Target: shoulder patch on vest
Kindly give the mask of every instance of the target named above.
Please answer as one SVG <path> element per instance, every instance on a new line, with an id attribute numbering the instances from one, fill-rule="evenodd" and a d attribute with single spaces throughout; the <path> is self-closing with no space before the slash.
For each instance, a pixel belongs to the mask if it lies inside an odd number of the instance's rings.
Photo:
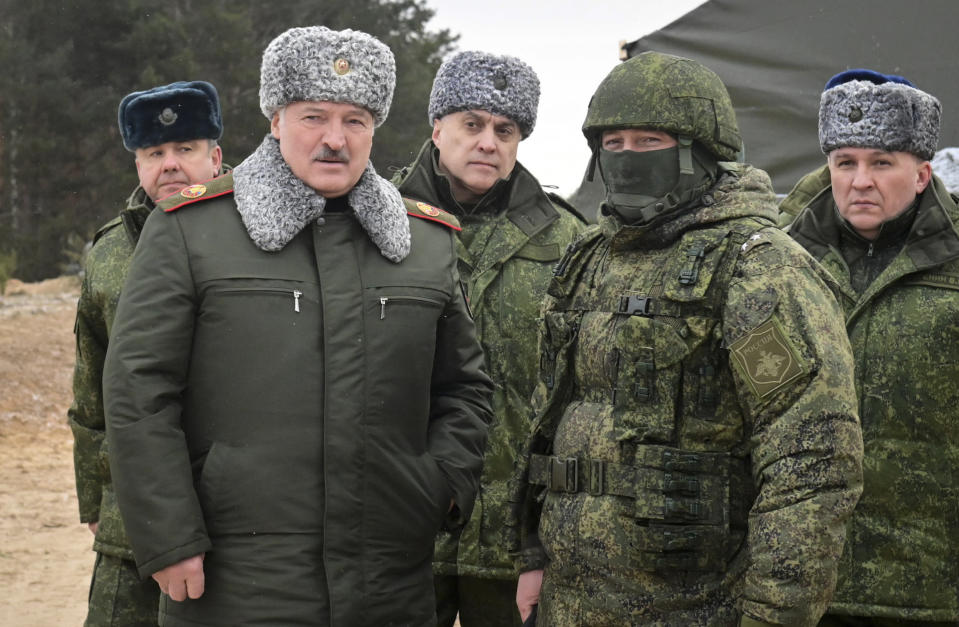
<path id="1" fill-rule="evenodd" d="M 232 193 L 233 189 L 233 180 L 232 173 L 227 173 L 211 180 L 189 186 L 171 195 L 164 198 L 157 203 L 157 208 L 164 212 L 170 212 L 175 211 L 187 205 Z"/>
<path id="2" fill-rule="evenodd" d="M 770 395 L 806 372 L 808 368 L 783 331 L 775 317 L 771 317 L 745 336 L 732 343 L 730 347 L 734 365 L 758 397 L 763 398 Z"/>
<path id="3" fill-rule="evenodd" d="M 462 230 L 459 222 L 457 218 L 451 214 L 433 205 L 420 201 L 407 198 L 403 198 L 407 211 L 410 216 L 433 221 L 444 225 L 457 231 Z"/>

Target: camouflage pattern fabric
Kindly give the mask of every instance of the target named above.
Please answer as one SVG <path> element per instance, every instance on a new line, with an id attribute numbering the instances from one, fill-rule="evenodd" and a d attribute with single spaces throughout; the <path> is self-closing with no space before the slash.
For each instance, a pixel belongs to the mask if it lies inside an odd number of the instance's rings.
<path id="1" fill-rule="evenodd" d="M 94 571 L 86 625 L 157 625 L 159 588 L 152 579 L 141 582 L 137 576 L 132 551 L 123 526 L 110 478 L 101 382 L 109 335 L 121 291 L 141 228 L 154 205 L 142 188 L 138 187 L 130 196 L 122 213 L 99 229 L 86 259 L 75 324 L 76 360 L 73 381 L 73 401 L 68 411 L 68 420 L 74 436 L 74 463 L 81 523 L 99 522 L 93 548 L 99 553 Z"/>
<path id="2" fill-rule="evenodd" d="M 115 557 L 102 553 L 98 553 L 90 589 L 88 614 L 83 627 L 155 627 L 158 623 L 158 610 L 160 594 L 159 587 L 151 577 L 144 580 L 139 577 L 133 561 Z"/>
<path id="3" fill-rule="evenodd" d="M 537 625 L 728 625 L 749 624 L 816 625 L 830 598 L 844 538 L 844 523 L 860 494 L 862 441 L 855 405 L 851 352 L 826 272 L 774 225 L 776 217 L 775 199 L 766 173 L 749 167 L 722 163 L 724 174 L 704 203 L 658 226 L 625 226 L 611 215 L 582 237 L 558 266 L 544 306 L 536 425 L 512 486 L 524 547 L 518 558 L 524 568 L 536 567 L 539 553 L 547 560 Z"/>
<path id="4" fill-rule="evenodd" d="M 828 182 L 791 224 L 790 233 L 819 260 L 841 285 L 846 324 L 856 361 L 856 381 L 865 447 L 863 495 L 849 524 L 847 545 L 840 564 L 839 580 L 830 614 L 954 622 L 959 621 L 959 398 L 959 242 L 959 209 L 939 179 L 935 177 L 919 199 L 917 212 L 899 253 L 861 293 L 854 288 L 840 238 L 846 223 L 838 215 Z"/>
<path id="5" fill-rule="evenodd" d="M 531 416 L 529 400 L 537 378 L 537 317 L 553 268 L 570 242 L 586 226 L 583 220 L 559 200 L 545 195 L 536 179 L 518 162 L 508 181 L 501 181 L 475 206 L 466 211 L 453 200 L 447 179 L 436 172 L 437 151 L 428 139 L 414 162 L 393 179 L 403 195 L 436 205 L 459 217 L 462 227 L 458 247 L 459 270 L 486 359 L 487 371 L 496 384 L 493 400 L 494 417 L 489 431 L 480 488 L 471 518 L 459 536 L 443 532 L 437 540 L 434 567 L 436 574 L 515 579 L 517 575 L 509 551 L 505 522 L 508 510 L 506 488 L 517 455 L 529 432 Z M 508 600 L 515 611 L 515 589 Z"/>
<path id="6" fill-rule="evenodd" d="M 120 215 L 99 229 L 86 259 L 75 325 L 76 345 L 76 360 L 73 382 L 74 401 L 68 411 L 68 420 L 74 435 L 74 461 L 81 523 L 100 522 L 93 549 L 104 554 L 131 560 L 133 555 L 124 531 L 111 485 L 105 430 L 101 381 L 108 339 L 120 294 L 141 228 L 154 205 L 142 188 L 138 187 L 128 199 L 127 206 Z"/>
<path id="7" fill-rule="evenodd" d="M 799 180 L 787 196 L 779 204 L 780 215 L 778 222 L 780 227 L 787 227 L 803 209 L 825 188 L 831 185 L 830 175 L 828 165 L 823 166 L 809 173 Z"/>

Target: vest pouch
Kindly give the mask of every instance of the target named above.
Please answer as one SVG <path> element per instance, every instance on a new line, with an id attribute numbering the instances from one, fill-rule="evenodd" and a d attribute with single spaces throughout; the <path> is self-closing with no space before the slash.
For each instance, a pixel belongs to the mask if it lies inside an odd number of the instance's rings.
<path id="1" fill-rule="evenodd" d="M 690 353 L 686 343 L 675 326 L 659 318 L 629 315 L 620 319 L 614 334 L 615 361 L 613 371 L 611 396 L 616 441 L 653 442 L 668 442 L 673 440 L 677 410 L 677 403 L 681 401 L 682 361 Z"/>
<path id="2" fill-rule="evenodd" d="M 677 413 L 678 419 L 676 438 L 672 441 L 684 449 L 722 451 L 736 445 L 742 438 L 742 412 L 734 395 L 729 392 L 735 388 L 729 370 L 723 362 L 726 352 L 722 347 L 721 309 L 741 243 L 747 235 L 723 229 L 696 230 L 684 236 L 664 266 L 662 301 L 682 316 L 677 321 L 690 353 L 684 363 L 681 395 L 683 406 Z"/>
<path id="3" fill-rule="evenodd" d="M 668 259 L 664 267 L 663 282 L 663 297 L 671 301 L 681 303 L 691 303 L 705 300 L 708 291 L 714 279 L 720 273 L 720 266 L 732 241 L 727 230 L 698 230 L 685 236 L 676 246 L 675 251 Z"/>
<path id="4" fill-rule="evenodd" d="M 557 311 L 547 312 L 541 326 L 540 347 L 540 377 L 548 390 L 552 390 L 555 384 L 558 363 L 562 361 L 564 366 L 568 349 L 578 330 L 578 317 L 569 312 Z"/>
<path id="5" fill-rule="evenodd" d="M 539 369 L 541 384 L 535 387 L 532 397 L 532 403 L 535 416 L 532 431 L 543 441 L 551 441 L 554 434 L 564 407 L 573 393 L 572 366 L 569 362 L 571 350 L 575 344 L 579 331 L 583 312 L 552 311 L 545 314 L 543 321 L 539 343 L 540 351 Z"/>
<path id="6" fill-rule="evenodd" d="M 683 366 L 682 397 L 683 406 L 678 419 L 675 444 L 685 450 L 714 451 L 728 451 L 742 441 L 743 429 L 742 412 L 735 395 L 729 392 L 735 389 L 730 370 L 722 361 L 728 352 L 721 348 L 723 339 L 720 321 L 706 317 L 688 316 L 684 321 L 686 325 L 686 340 L 690 353 Z"/>
<path id="7" fill-rule="evenodd" d="M 729 455 L 722 453 L 698 453 L 668 447 L 640 445 L 636 452 L 636 493 L 633 502 L 626 501 L 624 515 L 632 520 L 629 553 L 631 566 L 642 570 L 664 572 L 679 570 L 720 572 L 726 570 L 730 539 L 730 516 Z"/>

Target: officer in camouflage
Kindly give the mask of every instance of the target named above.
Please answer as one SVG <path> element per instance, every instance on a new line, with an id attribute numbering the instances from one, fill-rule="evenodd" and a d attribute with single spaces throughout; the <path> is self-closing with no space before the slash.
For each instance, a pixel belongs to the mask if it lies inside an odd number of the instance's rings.
<path id="1" fill-rule="evenodd" d="M 518 144 L 534 130 L 540 85 L 534 70 L 517 58 L 469 50 L 454 55 L 441 66 L 433 84 L 428 113 L 434 130 L 414 162 L 393 179 L 404 196 L 441 207 L 457 216 L 462 226 L 457 243 L 458 266 L 485 354 L 487 370 L 496 384 L 493 400 L 494 416 L 488 436 L 479 494 L 471 517 L 461 533 L 441 532 L 437 539 L 434 566 L 438 625 L 452 627 L 458 614 L 462 627 L 520 625 L 515 600 L 517 573 L 508 549 L 506 486 L 530 427 L 529 400 L 536 382 L 537 336 L 536 318 L 552 271 L 563 251 L 585 224 L 577 212 L 558 196 L 543 191 L 535 177 L 516 160 Z"/>
<path id="2" fill-rule="evenodd" d="M 521 570 L 516 602 L 525 617 L 538 601 L 538 625 L 816 625 L 831 596 L 848 518 L 861 491 L 861 434 L 856 412 L 852 356 L 828 276 L 813 259 L 777 228 L 775 198 L 766 173 L 732 161 L 742 145 L 729 95 L 717 75 L 695 61 L 648 51 L 616 67 L 603 81 L 590 102 L 583 130 L 607 190 L 598 225 L 586 231 L 558 264 L 544 304 L 536 423 L 512 486 Z"/>
<path id="3" fill-rule="evenodd" d="M 829 80 L 820 101 L 819 140 L 828 161 L 825 179 L 819 170 L 805 177 L 787 200 L 790 207 L 801 207 L 789 233 L 826 267 L 841 286 L 840 298 L 856 362 L 856 381 L 865 447 L 863 495 L 849 523 L 846 549 L 841 559 L 836 593 L 821 626 L 897 625 L 904 626 L 959 624 L 959 386 L 959 206 L 929 165 L 939 139 L 941 103 L 902 78 L 862 69 L 842 72 Z"/>
<path id="4" fill-rule="evenodd" d="M 135 153 L 139 184 L 118 216 L 99 229 L 86 259 L 76 319 L 76 361 L 73 383 L 74 399 L 67 416 L 74 435 L 74 461 L 81 522 L 88 524 L 95 537 L 94 546 L 97 556 L 91 585 L 86 626 L 123 626 L 156 625 L 160 589 L 152 579 L 141 580 L 136 570 L 131 549 L 118 510 L 110 476 L 101 385 L 105 354 L 118 300 L 141 229 L 159 199 L 189 185 L 215 177 L 221 170 L 221 150 L 216 141 L 223 135 L 220 105 L 215 87 L 207 82 L 178 82 L 127 95 L 119 105 L 118 122 L 125 149 Z"/>

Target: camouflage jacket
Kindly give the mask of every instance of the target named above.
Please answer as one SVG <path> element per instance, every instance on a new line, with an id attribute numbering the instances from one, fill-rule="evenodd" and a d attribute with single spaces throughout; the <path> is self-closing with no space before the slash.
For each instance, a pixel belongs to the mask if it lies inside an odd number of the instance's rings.
<path id="1" fill-rule="evenodd" d="M 436 171 L 437 152 L 428 139 L 414 162 L 393 178 L 403 195 L 438 206 L 458 216 L 463 230 L 457 245 L 459 271 L 485 355 L 488 372 L 496 385 L 493 398 L 494 417 L 489 430 L 480 487 L 470 521 L 458 536 L 444 531 L 438 536 L 433 569 L 439 574 L 503 578 L 516 578 L 504 522 L 507 516 L 506 485 L 512 473 L 515 458 L 529 432 L 531 413 L 529 400 L 536 381 L 538 360 L 536 320 L 552 270 L 569 243 L 586 225 L 578 213 L 558 197 L 544 193 L 537 180 L 520 164 L 516 165 L 509 180 L 498 183 L 471 212 L 466 212 L 451 197 L 448 180 Z"/>
<path id="2" fill-rule="evenodd" d="M 142 187 L 137 187 L 127 201 L 127 206 L 120 214 L 97 231 L 93 245 L 86 258 L 75 324 L 76 358 L 73 380 L 74 398 L 67 416 L 74 436 L 74 464 L 81 522 L 100 522 L 93 547 L 96 551 L 127 559 L 134 559 L 121 521 L 111 483 L 107 451 L 101 382 L 108 339 L 120 294 L 142 227 L 154 206 Z"/>
<path id="3" fill-rule="evenodd" d="M 779 205 L 780 213 L 778 223 L 780 227 L 787 227 L 795 218 L 810 202 L 816 196 L 826 187 L 831 185 L 828 165 L 824 165 L 819 168 L 803 176 L 796 184 L 787 196 L 783 198 Z"/>
<path id="4" fill-rule="evenodd" d="M 815 625 L 831 597 L 844 536 L 844 524 L 861 492 L 861 436 L 855 405 L 851 352 L 827 273 L 775 226 L 775 201 L 767 174 L 750 167 L 723 163 L 724 175 L 699 206 L 651 226 L 627 226 L 607 215 L 572 247 L 557 269 L 544 306 L 536 423 L 511 489 L 523 544 L 520 568 L 546 567 L 538 624 L 658 624 L 721 625 L 750 624 Z"/>
<path id="5" fill-rule="evenodd" d="M 959 385 L 959 207 L 935 176 L 919 200 L 918 211 L 899 254 L 860 295 L 851 287 L 849 266 L 840 252 L 840 233 L 847 226 L 836 210 L 828 180 L 791 225 L 790 234 L 819 260 L 841 285 L 846 324 L 856 361 L 856 381 L 865 447 L 863 496 L 850 521 L 846 550 L 840 563 L 839 579 L 831 613 L 937 621 L 959 621 Z"/>
<path id="6" fill-rule="evenodd" d="M 73 379 L 73 401 L 68 411 L 68 421 L 74 435 L 74 461 L 80 520 L 84 523 L 99 522 L 93 550 L 132 561 L 133 555 L 120 516 L 110 476 L 101 383 L 108 340 L 120 295 L 135 248 L 145 221 L 155 206 L 142 187 L 138 186 L 127 200 L 127 205 L 119 215 L 102 226 L 94 236 L 93 245 L 84 261 L 84 273 L 75 321 L 76 357 Z M 224 164 L 220 173 L 229 171 L 231 167 Z"/>

